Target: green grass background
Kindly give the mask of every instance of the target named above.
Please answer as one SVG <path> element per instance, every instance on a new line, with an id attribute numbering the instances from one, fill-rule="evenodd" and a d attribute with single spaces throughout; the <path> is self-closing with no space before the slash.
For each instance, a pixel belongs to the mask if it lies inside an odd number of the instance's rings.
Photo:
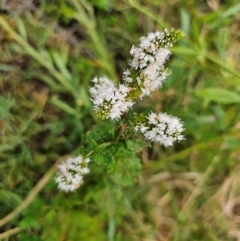
<path id="1" fill-rule="evenodd" d="M 240 4 L 238 0 L 181 0 L 148 0 L 144 1 L 132 0 L 0 0 L 0 138 L 0 240 L 39 241 L 184 241 L 240 241 L 240 104 Z M 79 154 L 83 134 L 100 122 L 93 113 L 88 91 L 92 77 L 106 75 L 117 82 L 121 80 L 122 73 L 127 67 L 131 46 L 139 43 L 138 38 L 152 31 L 161 30 L 167 28 L 181 29 L 186 36 L 171 49 L 173 53 L 168 65 L 172 72 L 161 90 L 155 92 L 151 98 L 144 98 L 136 107 L 137 111 L 145 110 L 162 111 L 180 117 L 185 124 L 185 132 L 186 140 L 168 149 L 155 144 L 150 148 L 145 147 L 138 155 L 142 159 L 143 170 L 141 180 L 129 187 L 122 187 L 108 180 L 104 167 L 91 165 L 91 173 L 86 176 L 85 184 L 74 193 L 62 193 L 57 190 L 52 165 L 66 154 Z"/>

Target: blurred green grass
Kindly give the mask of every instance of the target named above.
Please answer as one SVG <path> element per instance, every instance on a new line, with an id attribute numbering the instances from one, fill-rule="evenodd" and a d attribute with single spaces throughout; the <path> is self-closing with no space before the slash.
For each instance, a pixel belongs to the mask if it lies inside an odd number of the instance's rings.
<path id="1" fill-rule="evenodd" d="M 85 183 L 76 193 L 70 194 L 59 193 L 53 179 L 31 201 L 25 209 L 0 228 L 0 237 L 4 240 L 32 241 L 37 240 L 82 240 L 137 241 L 166 240 L 182 241 L 186 240 L 233 241 L 240 239 L 239 223 L 240 173 L 239 107 L 240 89 L 240 48 L 239 43 L 240 5 L 237 0 L 216 1 L 171 0 L 167 1 L 149 0 L 145 1 L 129 0 L 124 1 L 96 0 L 89 1 L 79 0 L 71 0 L 33 1 L 9 0 L 0 3 L 0 143 L 0 218 L 4 217 L 22 203 L 29 193 L 60 156 L 67 154 L 77 154 L 81 149 L 82 135 L 99 122 L 92 111 L 88 91 L 91 78 L 97 75 L 106 75 L 117 81 L 121 81 L 122 70 L 127 68 L 127 62 L 131 46 L 138 43 L 139 38 L 149 32 L 170 27 L 183 30 L 187 36 L 174 48 L 169 67 L 172 71 L 162 89 L 154 93 L 153 97 L 144 99 L 136 108 L 149 108 L 163 111 L 181 117 L 185 124 L 186 141 L 168 149 L 155 145 L 151 148 L 146 148 L 140 153 L 143 165 L 143 173 L 141 182 L 132 187 L 123 188 L 112 182 L 101 167 L 91 166 L 92 174 L 87 177 Z M 19 227 L 8 237 L 5 232 Z"/>

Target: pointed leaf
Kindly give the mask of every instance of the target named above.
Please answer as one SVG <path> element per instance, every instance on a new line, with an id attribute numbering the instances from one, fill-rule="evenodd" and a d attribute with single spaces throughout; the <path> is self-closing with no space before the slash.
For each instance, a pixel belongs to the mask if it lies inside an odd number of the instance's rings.
<path id="1" fill-rule="evenodd" d="M 212 101 L 223 104 L 240 103 L 240 95 L 239 95 L 232 91 L 226 90 L 219 88 L 206 88 L 196 92 L 196 95 L 203 98 L 204 100 L 208 101 Z"/>

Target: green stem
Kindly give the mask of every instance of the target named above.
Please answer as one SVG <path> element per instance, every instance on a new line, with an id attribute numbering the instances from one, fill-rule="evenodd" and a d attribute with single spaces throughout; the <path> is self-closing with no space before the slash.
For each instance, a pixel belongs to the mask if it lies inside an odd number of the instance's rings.
<path id="1" fill-rule="evenodd" d="M 97 149 L 90 151 L 87 155 L 86 153 L 86 157 L 87 157 L 91 156 L 94 152 L 101 148 L 106 147 L 112 144 L 112 142 L 105 142 L 101 144 L 97 147 L 95 148 Z"/>

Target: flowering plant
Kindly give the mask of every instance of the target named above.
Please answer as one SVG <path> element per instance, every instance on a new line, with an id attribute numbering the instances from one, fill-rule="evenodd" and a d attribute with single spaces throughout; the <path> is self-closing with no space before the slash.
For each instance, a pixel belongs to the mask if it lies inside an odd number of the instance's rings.
<path id="1" fill-rule="evenodd" d="M 140 99 L 151 94 L 154 91 L 160 88 L 167 77 L 170 73 L 169 69 L 164 66 L 171 54 L 169 48 L 184 35 L 181 31 L 169 30 L 166 29 L 162 32 L 149 33 L 146 37 L 140 38 L 140 43 L 137 47 L 133 46 L 130 52 L 132 58 L 129 62 L 129 68 L 123 72 L 123 81 L 118 85 L 106 77 L 95 77 L 92 81 L 94 85 L 89 90 L 93 104 L 93 109 L 101 120 L 108 119 L 120 122 L 118 131 L 108 125 L 101 125 L 97 126 L 87 133 L 82 140 L 82 151 L 87 154 L 85 159 L 82 155 L 75 158 L 71 157 L 64 163 L 59 165 L 58 172 L 56 179 L 60 189 L 64 191 L 73 191 L 79 187 L 83 182 L 83 175 L 88 173 L 89 169 L 87 166 L 90 161 L 89 156 L 97 164 L 104 164 L 110 177 L 116 182 L 122 185 L 129 185 L 133 183 L 140 174 L 141 166 L 140 160 L 133 154 L 141 150 L 144 139 L 151 142 L 157 142 L 164 145 L 165 147 L 172 146 L 174 141 L 180 141 L 184 139 L 182 132 L 184 129 L 183 124 L 179 118 L 168 115 L 165 113 L 157 113 L 151 112 L 147 117 L 143 114 L 133 113 L 129 113 L 134 104 Z"/>

